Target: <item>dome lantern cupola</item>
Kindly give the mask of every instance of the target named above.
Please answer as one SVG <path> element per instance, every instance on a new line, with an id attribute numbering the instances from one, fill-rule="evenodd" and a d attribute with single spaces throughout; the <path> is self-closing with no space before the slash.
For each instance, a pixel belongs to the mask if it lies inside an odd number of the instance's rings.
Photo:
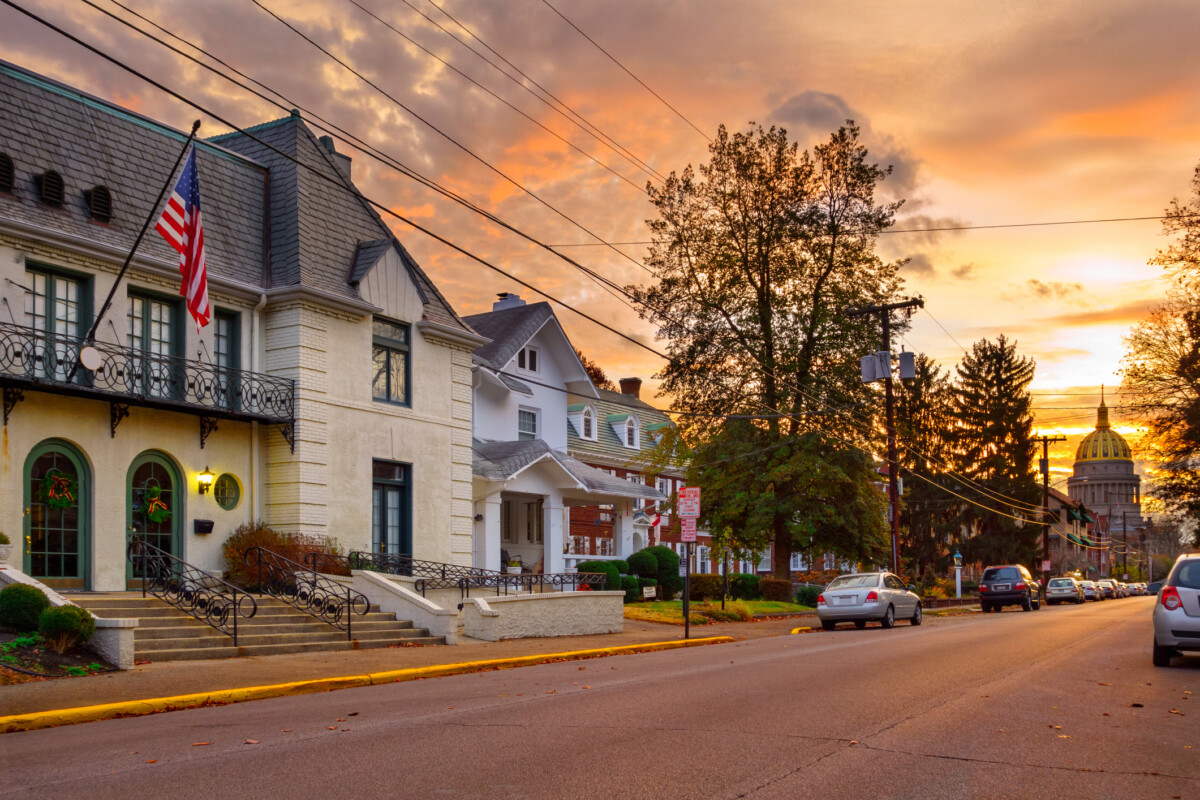
<path id="1" fill-rule="evenodd" d="M 1076 461 L 1104 461 L 1111 460 L 1128 461 L 1132 460 L 1131 450 L 1122 436 L 1112 430 L 1107 406 L 1104 401 L 1104 389 L 1102 385 L 1101 400 L 1097 413 L 1096 429 L 1082 440 L 1077 450 Z"/>

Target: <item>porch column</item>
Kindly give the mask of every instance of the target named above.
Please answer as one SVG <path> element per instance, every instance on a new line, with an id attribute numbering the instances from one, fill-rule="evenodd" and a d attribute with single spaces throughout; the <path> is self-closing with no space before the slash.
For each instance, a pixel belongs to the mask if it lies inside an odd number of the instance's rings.
<path id="1" fill-rule="evenodd" d="M 633 527 L 632 514 L 628 509 L 629 503 L 619 500 L 614 503 L 613 520 L 614 555 L 622 559 L 626 558 L 633 553 Z"/>
<path id="2" fill-rule="evenodd" d="M 501 571 L 503 567 L 500 562 L 501 536 L 501 494 L 497 493 L 481 501 L 477 501 L 474 505 L 476 515 L 482 514 L 483 520 L 474 522 L 474 567 Z"/>
<path id="3" fill-rule="evenodd" d="M 565 571 L 564 546 L 566 531 L 564 527 L 564 508 L 561 499 L 550 495 L 545 498 L 543 505 L 544 547 L 543 556 L 543 569 L 545 573 L 560 573 Z"/>

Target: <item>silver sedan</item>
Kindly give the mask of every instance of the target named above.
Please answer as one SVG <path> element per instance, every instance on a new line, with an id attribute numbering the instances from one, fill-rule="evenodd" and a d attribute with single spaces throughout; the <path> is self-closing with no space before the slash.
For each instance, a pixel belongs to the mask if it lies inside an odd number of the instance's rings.
<path id="1" fill-rule="evenodd" d="M 912 625 L 920 625 L 922 621 L 922 608 L 920 598 L 894 574 L 885 572 L 873 572 L 840 576 L 830 583 L 818 598 L 817 614 L 825 631 L 832 631 L 839 622 L 853 622 L 857 628 L 863 628 L 868 621 L 879 621 L 884 628 L 892 628 L 897 618 L 908 619 Z"/>
<path id="2" fill-rule="evenodd" d="M 1200 554 L 1182 554 L 1177 560 L 1158 594 L 1152 614 L 1154 634 L 1152 655 L 1153 665 L 1160 667 L 1170 666 L 1172 657 L 1184 651 L 1200 651 Z"/>

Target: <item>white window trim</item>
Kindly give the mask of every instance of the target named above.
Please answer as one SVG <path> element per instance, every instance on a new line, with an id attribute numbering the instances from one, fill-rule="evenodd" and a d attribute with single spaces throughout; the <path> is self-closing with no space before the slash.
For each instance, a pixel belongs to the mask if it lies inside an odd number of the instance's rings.
<path id="1" fill-rule="evenodd" d="M 595 441 L 597 437 L 596 415 L 594 410 L 590 405 L 586 405 L 582 411 L 580 417 L 580 438 L 590 441 Z M 590 433 L 589 435 L 587 423 L 590 419 Z"/>
<path id="2" fill-rule="evenodd" d="M 533 413 L 534 419 L 534 423 L 535 429 L 533 438 L 536 439 L 540 437 L 540 432 L 542 428 L 541 423 L 541 409 L 523 406 L 519 406 L 517 418 L 517 435 L 519 440 L 523 432 L 521 429 L 521 412 Z"/>
<path id="3" fill-rule="evenodd" d="M 626 421 L 622 424 L 621 439 L 623 446 L 629 449 L 640 449 L 641 424 L 636 415 L 630 414 Z M 629 433 L 632 428 L 634 440 L 632 444 L 629 443 Z"/>
<path id="4" fill-rule="evenodd" d="M 542 359 L 539 347 L 529 345 L 522 348 L 519 352 L 517 358 L 517 367 L 518 371 L 530 374 L 540 374 L 540 370 Z M 534 368 L 529 367 L 530 360 L 536 362 Z M 529 354 L 533 355 L 532 359 L 529 358 Z"/>

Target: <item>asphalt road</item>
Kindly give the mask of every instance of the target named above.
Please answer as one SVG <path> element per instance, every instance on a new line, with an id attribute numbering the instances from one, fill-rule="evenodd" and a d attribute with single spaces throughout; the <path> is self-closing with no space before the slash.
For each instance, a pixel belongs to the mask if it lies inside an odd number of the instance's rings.
<path id="1" fill-rule="evenodd" d="M 922 627 L 844 629 L 697 648 L 453 677 L 4 735 L 0 739 L 0 798 L 257 798 L 266 796 L 384 798 L 884 798 L 1200 798 L 1200 658 L 1178 659 L 1170 670 L 1150 665 L 1150 597 L 926 621 Z"/>

